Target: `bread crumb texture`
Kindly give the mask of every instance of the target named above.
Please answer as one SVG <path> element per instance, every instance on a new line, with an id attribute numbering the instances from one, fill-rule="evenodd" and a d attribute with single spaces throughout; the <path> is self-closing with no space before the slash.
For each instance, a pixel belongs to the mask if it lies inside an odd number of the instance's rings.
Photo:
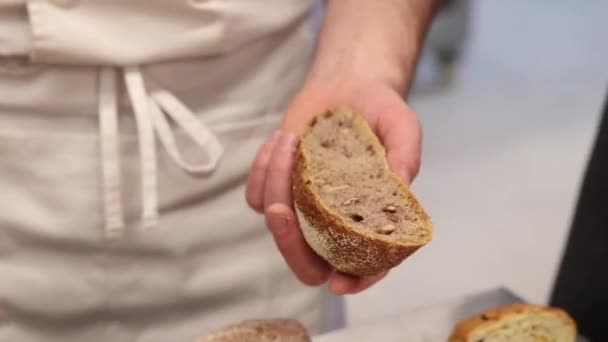
<path id="1" fill-rule="evenodd" d="M 576 342 L 576 325 L 572 318 L 564 311 L 557 308 L 547 307 L 536 305 L 518 303 L 499 307 L 489 310 L 462 321 L 456 324 L 448 342 L 502 342 L 506 341 L 523 342 Z"/>
<path id="2" fill-rule="evenodd" d="M 313 250 L 338 270 L 349 274 L 360 275 L 376 274 L 394 267 L 431 240 L 433 231 L 431 221 L 406 184 L 389 169 L 384 149 L 362 115 L 347 108 L 339 108 L 315 117 L 300 137 L 293 180 L 296 211 L 306 240 Z"/>

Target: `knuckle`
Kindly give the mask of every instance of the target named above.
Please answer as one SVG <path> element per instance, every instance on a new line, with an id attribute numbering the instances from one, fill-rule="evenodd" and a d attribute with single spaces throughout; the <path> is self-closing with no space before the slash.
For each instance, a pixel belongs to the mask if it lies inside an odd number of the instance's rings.
<path id="1" fill-rule="evenodd" d="M 266 162 L 270 159 L 273 154 L 273 150 L 272 146 L 273 145 L 267 144 L 259 151 L 257 159 L 262 162 Z"/>
<path id="2" fill-rule="evenodd" d="M 261 155 L 262 156 L 258 156 L 254 161 L 251 168 L 251 172 L 254 173 L 260 173 L 264 172 L 265 169 L 267 164 L 268 164 L 267 159 L 263 158 L 265 157 Z"/>
<path id="3" fill-rule="evenodd" d="M 290 221 L 289 214 L 285 212 L 275 209 L 280 206 L 274 203 L 267 206 L 263 209 L 264 213 L 265 221 L 266 226 L 273 232 L 274 237 L 279 246 L 280 251 L 284 255 L 289 252 L 287 247 L 291 242 L 290 240 L 293 234 L 285 234 L 285 227 L 290 225 Z M 283 233 L 277 234 L 276 232 L 280 231 Z"/>
<path id="4" fill-rule="evenodd" d="M 276 222 L 281 219 L 281 215 L 279 213 L 272 211 L 268 210 L 268 208 L 267 207 L 264 211 L 265 218 L 266 220 L 266 225 L 270 227 L 272 227 L 274 226 L 274 222 Z"/>

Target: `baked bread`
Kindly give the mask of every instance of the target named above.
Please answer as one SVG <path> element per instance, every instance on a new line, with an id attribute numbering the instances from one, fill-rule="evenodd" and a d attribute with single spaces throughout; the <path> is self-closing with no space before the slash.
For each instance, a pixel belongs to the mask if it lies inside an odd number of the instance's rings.
<path id="1" fill-rule="evenodd" d="M 248 320 L 220 328 L 211 332 L 206 336 L 196 342 L 310 342 L 311 340 L 307 331 L 301 323 L 295 320 L 285 319 L 266 319 L 264 320 Z"/>
<path id="2" fill-rule="evenodd" d="M 297 149 L 293 180 L 295 208 L 304 238 L 314 251 L 340 272 L 358 276 L 373 275 L 397 266 L 406 258 L 431 240 L 433 231 L 430 219 L 403 181 L 389 169 L 384 149 L 362 115 L 348 108 L 341 108 L 329 111 L 312 119 L 300 137 Z"/>
<path id="3" fill-rule="evenodd" d="M 577 333 L 575 322 L 566 312 L 558 308 L 540 306 L 536 305 L 518 303 L 499 307 L 489 310 L 462 321 L 456 325 L 450 337 L 448 342 L 502 342 L 506 341 L 523 342 L 534 342 L 538 341 L 549 342 L 575 342 Z"/>

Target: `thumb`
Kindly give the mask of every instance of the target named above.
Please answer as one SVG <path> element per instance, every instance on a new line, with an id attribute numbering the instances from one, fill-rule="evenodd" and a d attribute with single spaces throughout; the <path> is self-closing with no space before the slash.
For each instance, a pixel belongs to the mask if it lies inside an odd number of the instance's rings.
<path id="1" fill-rule="evenodd" d="M 391 170 L 399 176 L 406 184 L 410 184 L 418 174 L 420 167 L 420 155 L 418 151 L 414 151 L 405 146 L 401 146 L 393 149 L 387 149 L 387 160 Z"/>
<path id="2" fill-rule="evenodd" d="M 354 101 L 355 107 L 365 115 L 386 150 L 388 163 L 392 171 L 402 178 L 407 184 L 411 183 L 418 173 L 420 167 L 421 131 L 420 124 L 413 110 L 407 105 L 402 96 L 391 88 L 374 86 L 366 89 L 358 94 Z"/>
<path id="3" fill-rule="evenodd" d="M 408 184 L 412 182 L 417 175 L 420 169 L 421 139 L 422 133 L 419 122 L 412 111 L 405 104 L 402 106 L 394 107 L 383 113 L 378 117 L 378 134 L 387 152 L 387 160 L 391 170 L 403 179 Z"/>

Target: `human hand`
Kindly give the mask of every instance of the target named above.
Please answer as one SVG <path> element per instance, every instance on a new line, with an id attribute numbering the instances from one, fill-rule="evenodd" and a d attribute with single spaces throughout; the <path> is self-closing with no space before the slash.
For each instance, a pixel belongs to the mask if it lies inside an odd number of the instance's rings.
<path id="1" fill-rule="evenodd" d="M 368 288 L 385 277 L 387 272 L 367 277 L 355 277 L 335 271 L 307 245 L 300 230 L 293 206 L 291 179 L 297 141 L 297 135 L 314 115 L 322 113 L 329 108 L 342 105 L 351 107 L 363 114 L 385 148 L 390 168 L 408 184 L 414 179 L 418 172 L 420 164 L 421 132 L 418 120 L 397 91 L 387 85 L 379 83 L 371 83 L 363 86 L 355 87 L 353 91 L 331 91 L 322 87 L 305 87 L 290 104 L 280 128 L 261 147 L 252 166 L 247 186 L 246 199 L 250 206 L 258 212 L 264 213 L 267 226 L 273 235 L 277 246 L 287 263 L 299 280 L 308 285 L 318 286 L 328 282 L 330 290 L 337 295 L 358 293 Z"/>

